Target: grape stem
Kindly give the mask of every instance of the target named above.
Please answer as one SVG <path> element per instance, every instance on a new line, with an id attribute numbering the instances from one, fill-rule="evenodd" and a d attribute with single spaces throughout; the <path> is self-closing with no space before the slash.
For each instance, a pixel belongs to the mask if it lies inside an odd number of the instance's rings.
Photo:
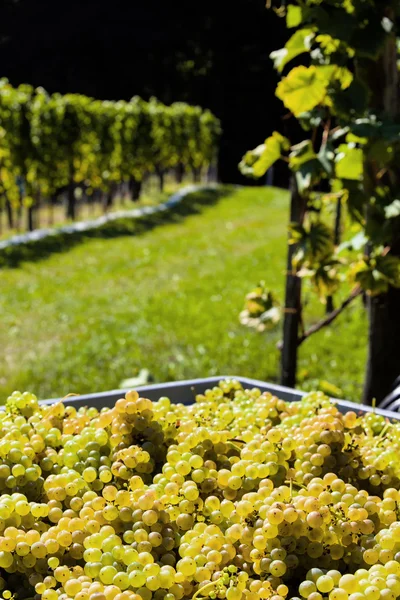
<path id="1" fill-rule="evenodd" d="M 292 486 L 296 486 L 300 489 L 307 489 L 307 485 L 306 487 L 305 485 L 295 481 L 293 479 L 287 480 L 284 482 L 287 484 L 289 483 L 292 489 Z"/>
<path id="2" fill-rule="evenodd" d="M 376 437 L 378 438 L 376 443 L 377 447 L 383 440 L 383 439 L 391 425 L 390 421 L 387 420 L 386 424 L 383 428 L 379 435 Z"/>
<path id="3" fill-rule="evenodd" d="M 219 580 L 211 582 L 210 583 L 198 589 L 196 593 L 193 595 L 192 600 L 195 600 L 195 598 L 205 591 L 211 591 L 218 585 L 219 581 Z"/>
<path id="4" fill-rule="evenodd" d="M 241 448 L 235 445 L 235 443 L 239 443 L 243 444 L 247 443 L 245 441 L 238 439 L 234 438 L 232 439 L 227 441 L 228 445 L 229 445 L 238 452 L 240 453 L 241 452 Z"/>

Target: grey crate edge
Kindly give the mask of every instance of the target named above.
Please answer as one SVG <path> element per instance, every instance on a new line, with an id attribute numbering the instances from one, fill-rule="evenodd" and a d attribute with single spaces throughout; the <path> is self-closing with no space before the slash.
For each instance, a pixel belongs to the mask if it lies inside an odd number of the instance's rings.
<path id="1" fill-rule="evenodd" d="M 162 396 L 168 396 L 173 403 L 192 404 L 196 394 L 202 393 L 207 389 L 216 385 L 223 379 L 235 379 L 246 388 L 258 387 L 262 392 L 269 392 L 286 401 L 292 402 L 300 400 L 307 393 L 302 391 L 275 384 L 244 377 L 230 375 L 222 376 L 154 384 L 136 387 L 137 391 L 154 402 Z M 104 392 L 88 394 L 67 398 L 65 402 L 75 407 L 90 406 L 101 408 L 112 405 L 129 390 L 119 389 Z M 343 400 L 332 399 L 342 411 L 352 410 L 359 412 L 367 413 L 372 411 L 371 407 Z M 400 420 L 400 414 L 385 409 L 374 409 L 375 413 L 394 420 Z M 40 401 L 43 404 L 52 404 L 60 400 L 59 398 Z"/>

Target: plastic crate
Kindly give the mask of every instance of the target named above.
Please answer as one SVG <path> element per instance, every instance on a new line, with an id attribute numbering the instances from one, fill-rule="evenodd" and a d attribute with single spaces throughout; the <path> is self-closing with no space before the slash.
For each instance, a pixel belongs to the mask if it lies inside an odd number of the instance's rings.
<path id="1" fill-rule="evenodd" d="M 206 378 L 155 384 L 142 386 L 135 388 L 142 396 L 154 401 L 158 400 L 161 396 L 167 396 L 173 403 L 192 404 L 195 400 L 196 394 L 204 393 L 204 391 L 217 385 L 223 379 L 235 379 L 245 388 L 257 387 L 263 392 L 269 392 L 283 400 L 291 402 L 300 400 L 305 394 L 305 392 L 274 384 L 243 377 L 231 376 L 219 376 Z M 120 389 L 106 392 L 82 395 L 66 399 L 66 403 L 75 407 L 92 406 L 100 409 L 104 407 L 111 407 L 119 398 L 123 397 L 127 390 Z M 342 412 L 350 410 L 365 413 L 373 411 L 371 407 L 343 400 L 333 400 Z M 384 409 L 374 409 L 376 413 L 394 420 L 400 420 L 400 414 Z M 61 399 L 51 399 L 40 402 L 44 404 L 51 404 Z"/>

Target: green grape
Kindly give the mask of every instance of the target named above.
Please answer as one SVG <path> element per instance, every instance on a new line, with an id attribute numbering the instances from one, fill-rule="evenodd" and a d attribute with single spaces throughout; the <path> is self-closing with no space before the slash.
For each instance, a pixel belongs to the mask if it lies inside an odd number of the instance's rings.
<path id="1" fill-rule="evenodd" d="M 153 403 L 130 392 L 109 410 L 42 407 L 30 397 L 29 419 L 7 409 L 0 417 L 0 564 L 4 578 L 3 589 L 19 590 L 18 573 L 27 573 L 27 591 L 22 597 L 40 593 L 44 600 L 148 600 L 179 600 L 192 597 L 206 585 L 210 598 L 225 597 L 229 600 L 288 600 L 293 571 L 299 581 L 299 597 L 314 600 L 395 600 L 400 598 L 400 527 L 396 512 L 400 494 L 395 487 L 400 480 L 390 446 L 398 444 L 397 424 L 389 427 L 370 417 L 345 416 L 321 394 L 309 394 L 301 402 L 290 404 L 256 390 L 244 390 L 235 382 L 225 382 L 198 396 L 195 405 L 174 405 L 164 400 Z M 363 426 L 373 434 L 359 437 Z M 380 479 L 376 486 L 370 480 L 376 473 Z M 380 436 L 378 453 L 373 436 Z M 11 402 L 25 402 L 19 394 Z"/>

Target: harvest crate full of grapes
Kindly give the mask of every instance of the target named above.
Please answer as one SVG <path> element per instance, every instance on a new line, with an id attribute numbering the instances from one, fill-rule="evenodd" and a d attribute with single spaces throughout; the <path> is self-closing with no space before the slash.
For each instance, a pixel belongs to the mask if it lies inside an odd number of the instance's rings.
<path id="1" fill-rule="evenodd" d="M 2 598 L 21 600 L 181 600 L 201 598 L 236 600 L 396 600 L 400 595 L 400 463 L 400 426 L 393 412 L 366 409 L 343 401 L 334 402 L 319 392 L 302 395 L 291 390 L 248 380 L 214 379 L 142 388 L 137 391 L 119 392 L 41 402 L 31 393 L 14 392 L 7 400 L 1 419 L 0 454 L 0 586 Z"/>

